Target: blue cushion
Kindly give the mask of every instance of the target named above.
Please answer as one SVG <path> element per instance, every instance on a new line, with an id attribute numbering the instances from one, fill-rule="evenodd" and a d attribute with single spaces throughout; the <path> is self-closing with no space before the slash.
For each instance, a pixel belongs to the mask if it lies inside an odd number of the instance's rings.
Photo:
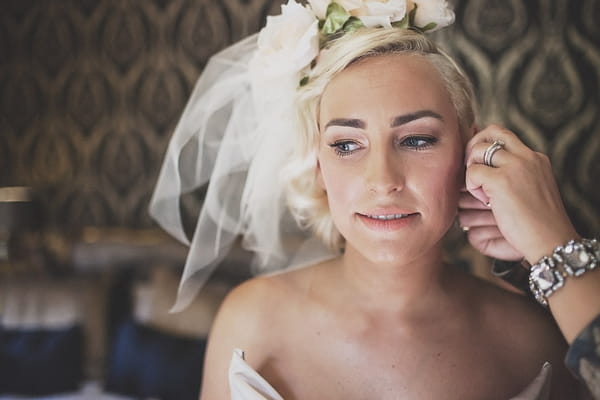
<path id="1" fill-rule="evenodd" d="M 163 400 L 197 400 L 199 393 L 203 361 L 206 344 L 205 340 L 186 338 L 168 334 L 153 328 L 143 325 L 131 320 L 126 320 L 117 327 L 109 360 L 105 389 L 110 392 L 117 393 L 140 398 L 151 397 Z"/>
<path id="2" fill-rule="evenodd" d="M 62 329 L 8 329 L 0 327 L 0 394 L 44 395 L 78 390 L 83 378 L 83 367 L 84 337 L 82 327 L 77 325 Z"/>

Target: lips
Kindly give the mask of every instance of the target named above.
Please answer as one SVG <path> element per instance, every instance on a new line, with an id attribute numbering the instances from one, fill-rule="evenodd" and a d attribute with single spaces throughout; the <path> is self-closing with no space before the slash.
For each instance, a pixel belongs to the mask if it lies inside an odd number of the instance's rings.
<path id="1" fill-rule="evenodd" d="M 364 225 L 370 229 L 380 231 L 395 231 L 407 227 L 418 217 L 419 213 L 414 213 L 403 211 L 399 212 L 395 211 L 385 211 L 373 211 L 369 213 L 357 213 L 357 215 Z"/>
<path id="2" fill-rule="evenodd" d="M 371 215 L 367 214 L 363 216 L 373 219 L 381 220 L 385 221 L 399 219 L 407 217 L 413 214 L 391 214 L 375 215 Z"/>

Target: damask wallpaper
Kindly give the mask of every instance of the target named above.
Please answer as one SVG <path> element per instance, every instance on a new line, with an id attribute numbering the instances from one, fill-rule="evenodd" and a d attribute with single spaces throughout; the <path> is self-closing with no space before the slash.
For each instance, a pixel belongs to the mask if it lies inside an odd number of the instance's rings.
<path id="1" fill-rule="evenodd" d="M 282 0 L 3 0 L 0 4 L 0 185 L 31 185 L 39 192 L 49 224 L 58 227 L 100 226 L 141 228 L 153 226 L 146 210 L 168 140 L 195 81 L 210 55 L 248 34 L 257 31 L 268 14 L 277 13 Z M 600 62 L 600 0 L 456 0 L 457 24 L 436 34 L 444 47 L 457 57 L 474 80 L 481 105 L 480 123 L 499 122 L 517 131 L 527 143 L 551 157 L 568 210 L 582 234 L 598 234 L 600 227 Z"/>

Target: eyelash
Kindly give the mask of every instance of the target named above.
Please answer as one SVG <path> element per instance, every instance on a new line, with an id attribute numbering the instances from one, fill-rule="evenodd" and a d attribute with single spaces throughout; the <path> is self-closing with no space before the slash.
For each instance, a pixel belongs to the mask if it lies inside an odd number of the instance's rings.
<path id="1" fill-rule="evenodd" d="M 417 151 L 428 149 L 436 143 L 438 139 L 434 137 L 424 136 L 409 136 L 400 141 L 399 145 L 404 146 Z M 413 143 L 416 142 L 426 142 L 423 144 L 419 144 Z M 413 142 L 411 145 L 409 142 Z"/>
<path id="2" fill-rule="evenodd" d="M 413 150 L 419 151 L 427 149 L 434 145 L 438 139 L 434 137 L 424 136 L 408 136 L 399 141 L 398 145 L 406 147 Z M 328 145 L 334 150 L 334 151 L 337 156 L 341 158 L 351 155 L 356 151 L 361 148 L 360 144 L 351 140 L 340 140 Z M 348 149 L 348 146 L 356 146 L 356 149 Z"/>
<path id="3" fill-rule="evenodd" d="M 351 155 L 353 153 L 361 147 L 357 142 L 350 140 L 339 140 L 329 145 L 334 151 L 337 156 L 341 158 Z M 344 149 L 342 149 L 342 146 L 352 146 L 352 145 L 356 146 L 356 148 L 352 150 Z"/>

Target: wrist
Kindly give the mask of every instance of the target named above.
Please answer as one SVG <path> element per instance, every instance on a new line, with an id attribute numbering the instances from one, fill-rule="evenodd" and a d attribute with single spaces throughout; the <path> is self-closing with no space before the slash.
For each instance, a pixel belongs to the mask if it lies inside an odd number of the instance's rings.
<path id="1" fill-rule="evenodd" d="M 572 240 L 581 241 L 581 236 L 576 231 L 572 230 L 560 234 L 552 235 L 552 237 L 543 238 L 545 239 L 537 245 L 532 246 L 523 253 L 525 264 L 534 265 L 544 257 L 553 254 L 554 250 Z"/>
<path id="2" fill-rule="evenodd" d="M 572 343 L 575 338 L 592 320 L 600 315 L 600 296 L 598 296 L 600 285 L 600 266 L 584 275 L 581 279 L 567 279 L 563 288 L 548 298 L 549 307 L 563 334 L 569 343 Z"/>
<path id="3" fill-rule="evenodd" d="M 567 279 L 576 278 L 597 267 L 600 261 L 600 245 L 596 239 L 582 239 L 577 241 L 571 240 L 561 246 L 557 246 L 550 255 L 543 256 L 530 268 L 529 281 L 530 288 L 536 299 L 544 306 L 548 305 L 548 297 L 563 287 Z"/>

